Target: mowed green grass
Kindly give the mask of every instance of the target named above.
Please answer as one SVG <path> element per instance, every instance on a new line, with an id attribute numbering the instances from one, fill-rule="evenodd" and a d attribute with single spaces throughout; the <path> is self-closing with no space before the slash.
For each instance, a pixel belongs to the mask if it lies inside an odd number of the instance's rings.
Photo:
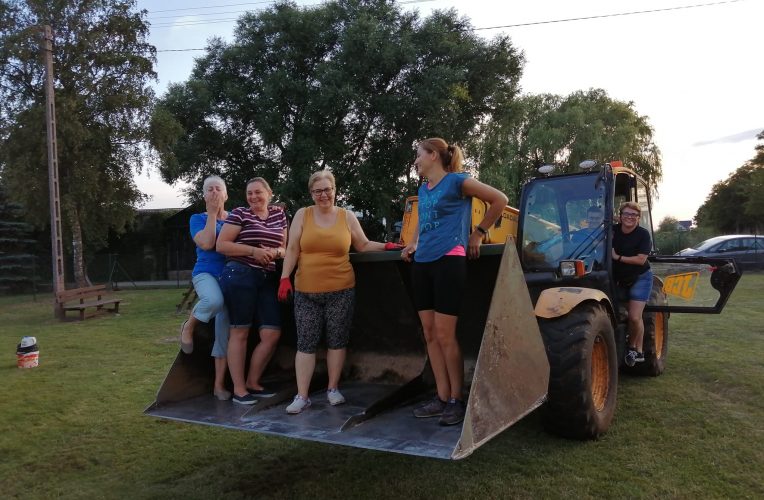
<path id="1" fill-rule="evenodd" d="M 608 434 L 596 442 L 575 442 L 546 434 L 535 412 L 462 461 L 454 462 L 418 458 L 158 420 L 143 415 L 177 352 L 176 333 L 181 320 L 173 311 L 182 293 L 178 290 L 124 292 L 123 314 L 63 324 L 53 319 L 49 301 L 26 297 L 0 298 L 0 497 L 51 498 L 377 498 L 620 498 L 624 497 L 723 498 L 764 498 L 764 274 L 745 275 L 722 315 L 674 315 L 670 321 L 669 363 L 664 375 L 657 378 L 621 377 L 616 418 Z M 15 346 L 23 335 L 37 336 L 41 351 L 39 368 L 29 370 L 16 369 Z"/>

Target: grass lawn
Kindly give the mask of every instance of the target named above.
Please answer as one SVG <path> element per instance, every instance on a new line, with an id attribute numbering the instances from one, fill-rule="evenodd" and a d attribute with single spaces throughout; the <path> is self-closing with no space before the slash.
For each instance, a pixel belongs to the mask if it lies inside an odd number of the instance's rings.
<path id="1" fill-rule="evenodd" d="M 181 290 L 121 292 L 126 301 L 119 316 L 104 316 L 82 322 L 59 323 L 52 318 L 52 307 L 47 298 L 15 297 L 0 300 L 0 497 L 135 498 L 185 497 L 190 498 L 440 498 L 600 498 L 605 497 L 764 498 L 764 274 L 745 274 L 722 315 L 675 315 L 670 319 L 669 356 L 666 374 L 657 378 L 621 377 L 616 418 L 610 432 L 597 442 L 574 442 L 545 434 L 534 413 L 462 461 L 451 462 L 361 450 L 166 421 L 143 416 L 177 351 L 176 335 L 181 319 L 173 313 Z M 41 350 L 39 368 L 28 370 L 16 369 L 15 347 L 23 335 L 36 335 Z"/>

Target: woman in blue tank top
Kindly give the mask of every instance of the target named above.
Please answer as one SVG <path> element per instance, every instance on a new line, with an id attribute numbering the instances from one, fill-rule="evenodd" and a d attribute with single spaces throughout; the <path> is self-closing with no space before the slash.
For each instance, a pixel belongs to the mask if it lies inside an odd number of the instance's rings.
<path id="1" fill-rule="evenodd" d="M 412 283 L 414 303 L 422 324 L 430 363 L 436 383 L 437 396 L 413 410 L 417 418 L 440 416 L 440 425 L 454 425 L 463 421 L 465 412 L 463 397 L 464 370 L 462 353 L 456 337 L 456 326 L 466 279 L 466 258 L 479 258 L 481 242 L 489 227 L 500 217 L 507 203 L 507 197 L 502 193 L 462 172 L 463 156 L 459 146 L 449 145 L 440 137 L 423 140 L 418 146 L 415 163 L 419 176 L 426 178 L 418 191 L 418 226 L 415 232 L 417 239 L 402 250 L 403 261 L 414 261 L 412 268 Z M 483 219 L 470 234 L 472 196 L 490 204 L 490 208 Z"/>

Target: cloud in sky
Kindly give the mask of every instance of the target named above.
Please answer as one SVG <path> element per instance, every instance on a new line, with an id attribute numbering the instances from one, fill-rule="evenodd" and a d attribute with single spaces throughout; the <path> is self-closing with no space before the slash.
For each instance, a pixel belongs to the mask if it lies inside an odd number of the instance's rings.
<path id="1" fill-rule="evenodd" d="M 723 143 L 737 143 L 751 140 L 755 140 L 757 135 L 764 130 L 764 126 L 760 128 L 754 129 L 727 136 L 698 142 L 694 143 L 693 146 L 704 146 Z"/>

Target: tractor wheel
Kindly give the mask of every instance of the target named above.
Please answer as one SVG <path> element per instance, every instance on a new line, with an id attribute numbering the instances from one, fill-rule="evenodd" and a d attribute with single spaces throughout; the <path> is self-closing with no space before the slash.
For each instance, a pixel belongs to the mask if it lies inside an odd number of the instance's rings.
<path id="1" fill-rule="evenodd" d="M 612 420 L 616 405 L 618 370 L 616 347 L 612 322 L 603 305 L 591 301 L 578 306 L 566 316 L 550 320 L 539 320 L 550 366 L 550 376 L 547 402 L 543 408 L 544 425 L 549 431 L 565 437 L 577 439 L 594 439 L 607 431 Z"/>
<path id="2" fill-rule="evenodd" d="M 643 346 L 645 361 L 637 364 L 631 368 L 624 366 L 626 373 L 644 376 L 658 376 L 662 374 L 665 368 L 668 351 L 668 324 L 669 312 L 644 312 L 643 317 L 644 329 Z M 655 305 L 666 305 L 667 301 L 665 293 L 659 286 L 654 284 L 648 304 Z"/>

